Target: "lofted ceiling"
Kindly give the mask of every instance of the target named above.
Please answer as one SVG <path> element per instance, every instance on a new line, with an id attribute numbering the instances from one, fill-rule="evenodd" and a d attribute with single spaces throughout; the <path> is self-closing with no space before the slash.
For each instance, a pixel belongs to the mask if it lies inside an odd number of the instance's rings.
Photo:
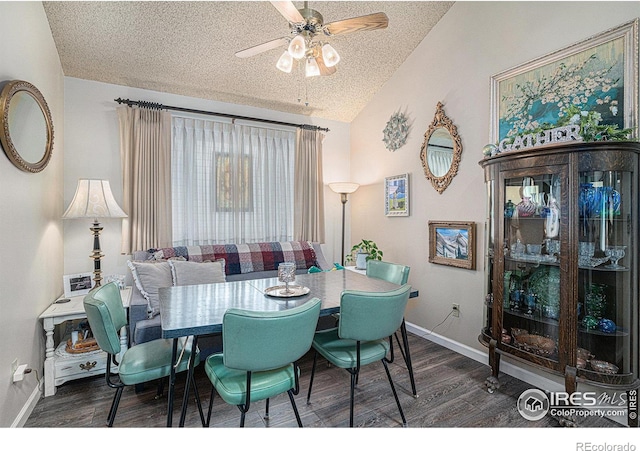
<path id="1" fill-rule="evenodd" d="M 309 6 L 322 14 L 326 23 L 379 12 L 385 12 L 390 22 L 386 29 L 351 33 L 330 37 L 329 41 L 342 57 L 336 73 L 329 76 L 305 78 L 303 67 L 297 67 L 288 75 L 274 67 L 285 46 L 244 59 L 235 56 L 236 52 L 289 34 L 288 21 L 267 1 L 164 2 L 146 1 L 105 2 L 93 1 L 43 2 L 65 76 L 250 106 L 347 122 L 351 121 L 404 61 L 453 3 L 428 1 L 402 2 L 337 1 L 309 2 Z M 304 2 L 296 1 L 295 6 L 302 9 Z"/>

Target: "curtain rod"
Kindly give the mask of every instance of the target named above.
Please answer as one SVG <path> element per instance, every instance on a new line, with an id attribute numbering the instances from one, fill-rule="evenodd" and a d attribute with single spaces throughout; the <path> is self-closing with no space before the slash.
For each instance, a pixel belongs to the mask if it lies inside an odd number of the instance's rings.
<path id="1" fill-rule="evenodd" d="M 133 105 L 149 109 L 162 109 L 193 113 L 224 117 L 232 119 L 244 120 L 258 122 L 280 125 L 297 127 L 306 130 L 320 131 L 329 132 L 329 129 L 307 124 L 298 124 L 251 117 L 242 116 L 201 110 L 165 105 L 158 103 L 143 101 L 134 101 L 127 99 L 118 98 L 113 100 L 120 104 L 125 104 L 132 107 Z"/>

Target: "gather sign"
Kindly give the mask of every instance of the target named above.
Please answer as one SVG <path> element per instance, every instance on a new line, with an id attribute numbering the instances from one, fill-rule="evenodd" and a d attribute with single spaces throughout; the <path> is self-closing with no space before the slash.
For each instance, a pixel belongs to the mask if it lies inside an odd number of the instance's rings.
<path id="1" fill-rule="evenodd" d="M 518 150 L 536 147 L 551 144 L 575 141 L 582 141 L 582 137 L 579 133 L 580 127 L 577 123 L 555 128 L 534 133 L 516 136 L 511 143 L 511 138 L 506 138 L 499 142 L 499 153 L 514 150 Z"/>

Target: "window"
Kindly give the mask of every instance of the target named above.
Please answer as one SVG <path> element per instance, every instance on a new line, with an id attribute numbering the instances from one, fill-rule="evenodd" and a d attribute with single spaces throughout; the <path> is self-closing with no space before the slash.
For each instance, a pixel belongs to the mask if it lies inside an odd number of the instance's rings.
<path id="1" fill-rule="evenodd" d="M 173 246 L 180 246 L 271 241 L 288 241 L 293 239 L 294 172 L 296 135 L 294 131 L 265 128 L 174 116 L 172 120 L 172 141 L 171 166 Z"/>

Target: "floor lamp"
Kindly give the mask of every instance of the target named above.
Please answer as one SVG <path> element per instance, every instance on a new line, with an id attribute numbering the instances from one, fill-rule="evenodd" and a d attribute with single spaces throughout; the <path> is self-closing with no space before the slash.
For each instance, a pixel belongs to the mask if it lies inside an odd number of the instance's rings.
<path id="1" fill-rule="evenodd" d="M 329 183 L 329 187 L 335 192 L 341 194 L 342 210 L 342 230 L 341 253 L 341 264 L 344 265 L 345 263 L 344 251 L 345 247 L 345 207 L 347 200 L 347 195 L 355 192 L 358 188 L 360 184 L 349 182 L 336 182 L 332 183 Z"/>
<path id="2" fill-rule="evenodd" d="M 101 285 L 102 278 L 101 273 L 100 260 L 103 255 L 100 248 L 99 235 L 103 228 L 98 221 L 98 218 L 122 218 L 127 217 L 126 213 L 121 209 L 115 200 L 111 191 L 109 181 L 101 180 L 79 179 L 73 200 L 63 215 L 63 219 L 84 218 L 93 218 L 93 226 L 89 228 L 93 232 L 94 238 L 93 251 L 90 256 L 94 261 L 94 279 L 96 287 Z"/>

